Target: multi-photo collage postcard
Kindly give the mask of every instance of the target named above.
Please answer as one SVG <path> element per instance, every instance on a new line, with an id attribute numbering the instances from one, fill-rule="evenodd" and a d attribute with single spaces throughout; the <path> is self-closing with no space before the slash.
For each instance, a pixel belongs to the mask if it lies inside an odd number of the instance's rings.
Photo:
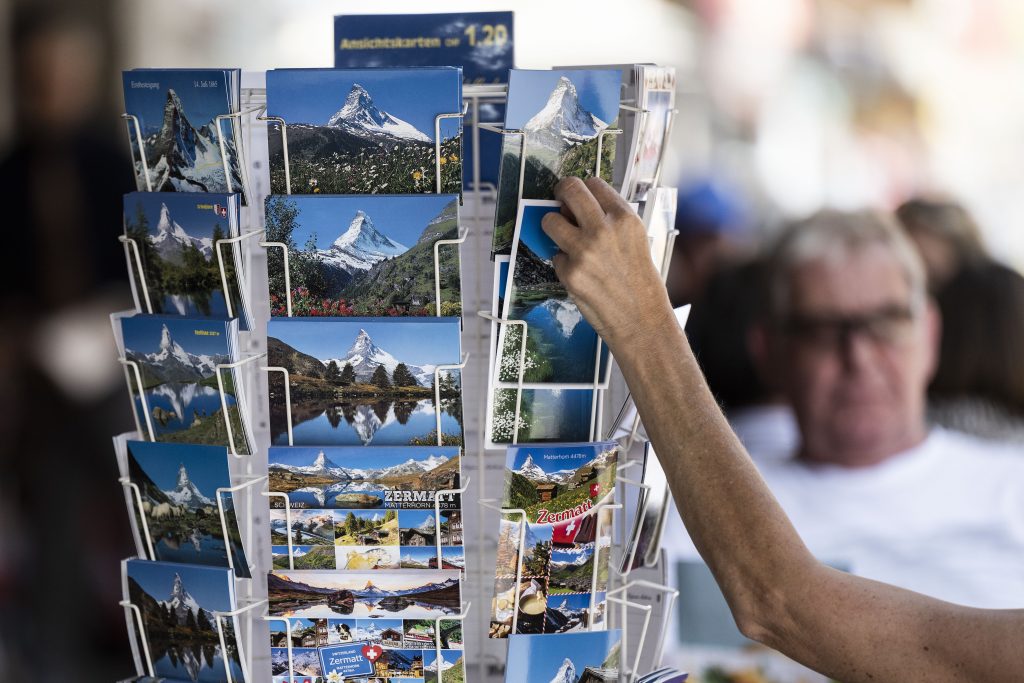
<path id="1" fill-rule="evenodd" d="M 136 517 L 134 526 L 138 555 L 146 557 L 148 548 L 145 534 L 141 531 L 143 521 L 148 529 L 155 560 L 168 562 L 229 567 L 228 549 L 230 545 L 231 563 L 238 577 L 249 578 L 250 574 L 243 548 L 233 503 L 233 496 L 217 489 L 228 489 L 232 486 L 228 464 L 228 453 L 225 447 L 115 439 L 120 475 L 138 486 L 142 509 L 138 510 L 134 497 L 129 498 L 130 509 Z M 224 511 L 224 525 L 220 517 L 221 507 Z"/>
<path id="2" fill-rule="evenodd" d="M 461 322 L 460 317 L 387 319 L 363 318 L 272 318 L 268 324 L 268 364 L 289 370 L 293 445 L 367 445 L 381 446 L 436 445 L 438 441 L 437 418 L 440 414 L 442 444 L 456 446 L 463 444 L 461 377 L 459 370 L 440 370 L 435 373 L 438 365 L 455 365 L 460 362 Z M 283 377 L 276 373 L 270 377 L 270 410 L 271 444 L 287 446 L 289 440 Z M 435 393 L 440 394 L 440 405 L 435 406 Z"/>
<path id="3" fill-rule="evenodd" d="M 136 416 L 142 416 L 148 412 L 149 418 L 144 428 L 152 427 L 156 441 L 178 443 L 234 446 L 237 453 L 248 453 L 250 440 L 248 426 L 244 419 L 244 394 L 239 391 L 235 371 L 223 370 L 221 375 L 234 444 L 230 444 L 217 378 L 217 365 L 237 361 L 237 319 L 227 321 L 141 314 L 114 318 L 115 335 L 122 357 L 138 365 L 142 386 L 138 388 L 134 372 L 128 372 Z"/>
<path id="4" fill-rule="evenodd" d="M 285 127 L 273 121 L 267 126 L 272 194 L 415 194 L 436 192 L 437 168 L 441 169 L 440 193 L 459 194 L 462 188 L 462 124 L 457 115 L 462 111 L 461 70 L 453 67 L 427 67 L 400 69 L 275 69 L 267 72 L 267 115 L 285 120 Z M 284 132 L 286 136 L 291 187 L 286 183 Z M 443 113 L 456 116 L 438 119 Z"/>
<path id="5" fill-rule="evenodd" d="M 161 194 L 136 192 L 124 195 L 124 234 L 137 244 L 142 270 L 137 273 L 133 251 L 127 253 L 133 274 L 137 310 L 145 310 L 143 299 L 146 294 L 153 313 L 196 317 L 229 318 L 223 284 L 226 280 L 234 316 L 240 317 L 240 329 L 247 330 L 251 327 L 251 314 L 239 286 L 240 254 L 238 249 L 221 247 L 224 272 L 222 279 L 217 253 L 218 241 L 238 236 L 239 196 L 207 193 Z"/>
<path id="6" fill-rule="evenodd" d="M 507 254 L 511 252 L 519 199 L 554 199 L 553 189 L 560 179 L 568 176 L 591 177 L 597 171 L 599 146 L 601 177 L 612 180 L 616 141 L 602 132 L 616 124 L 620 107 L 621 71 L 616 69 L 528 70 L 510 70 L 505 127 L 506 131 L 521 131 L 521 135 L 504 135 L 491 254 Z"/>
<path id="7" fill-rule="evenodd" d="M 524 514 L 508 514 L 500 522 L 494 591 L 489 636 L 502 639 L 514 633 L 562 633 L 586 629 L 604 623 L 611 533 L 611 515 L 609 510 L 594 511 L 601 503 L 610 501 L 615 486 L 619 447 L 613 442 L 508 448 L 502 508 L 522 510 Z"/>
<path id="8" fill-rule="evenodd" d="M 203 683 L 219 683 L 227 680 L 226 668 L 230 668 L 232 680 L 243 683 L 244 679 L 236 640 L 237 626 L 234 617 L 221 617 L 221 627 L 227 652 L 222 649 L 217 626 L 217 613 L 228 613 L 235 609 L 233 578 L 229 569 L 133 559 L 123 561 L 123 597 L 139 609 L 149 657 L 156 677 L 182 681 L 197 681 Z M 134 651 L 142 654 L 137 639 L 138 625 L 132 612 L 126 612 Z M 135 664 L 140 672 L 145 670 L 140 660 Z"/>
<path id="9" fill-rule="evenodd" d="M 137 118 L 142 139 L 138 140 L 134 126 L 129 126 L 135 165 L 136 183 L 138 191 L 222 193 L 244 192 L 244 164 L 240 163 L 236 137 L 239 132 L 229 118 L 218 122 L 217 117 L 239 112 L 240 74 L 238 69 L 204 70 L 157 69 L 132 69 L 122 73 L 126 113 Z M 150 179 L 147 183 L 140 151 L 144 153 Z M 225 160 L 221 152 L 221 141 L 227 154 L 226 162 L 231 186 L 225 173 Z"/>
<path id="10" fill-rule="evenodd" d="M 462 621 L 453 619 L 310 619 L 281 617 L 270 622 L 271 667 L 275 683 L 286 683 L 290 674 L 326 679 L 336 672 L 336 678 L 341 681 L 391 680 L 396 679 L 409 682 L 460 683 L 465 680 Z M 291 637 L 291 670 L 288 661 L 288 642 Z M 438 641 L 441 648 L 440 662 L 437 655 Z"/>
<path id="11" fill-rule="evenodd" d="M 269 490 L 287 495 L 290 508 L 286 515 L 282 497 L 272 497 L 270 516 L 271 538 L 274 569 L 374 570 L 379 569 L 465 569 L 460 493 L 437 493 L 459 489 L 460 483 L 460 449 L 456 447 L 336 447 L 332 448 L 272 447 L 269 453 Z"/>
<path id="12" fill-rule="evenodd" d="M 436 249 L 439 283 L 435 283 L 435 243 L 459 238 L 459 199 L 457 195 L 356 196 L 271 195 L 266 202 L 266 241 L 285 245 L 289 264 L 291 309 L 292 316 L 420 316 L 427 315 L 460 316 L 462 311 L 458 244 L 439 245 Z M 285 276 L 285 255 L 279 247 L 267 251 L 271 316 L 288 316 Z M 440 314 L 436 300 L 440 294 Z"/>

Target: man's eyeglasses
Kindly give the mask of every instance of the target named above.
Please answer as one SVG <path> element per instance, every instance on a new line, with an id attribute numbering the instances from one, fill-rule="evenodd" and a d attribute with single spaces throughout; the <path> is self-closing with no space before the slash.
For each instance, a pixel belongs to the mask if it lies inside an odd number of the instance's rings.
<path id="1" fill-rule="evenodd" d="M 815 347 L 833 349 L 847 346 L 854 332 L 863 335 L 877 344 L 886 345 L 896 345 L 908 339 L 915 316 L 914 310 L 907 306 L 892 305 L 883 307 L 867 313 L 849 316 L 815 315 L 795 314 L 790 316 L 784 325 L 784 331 L 790 336 Z"/>

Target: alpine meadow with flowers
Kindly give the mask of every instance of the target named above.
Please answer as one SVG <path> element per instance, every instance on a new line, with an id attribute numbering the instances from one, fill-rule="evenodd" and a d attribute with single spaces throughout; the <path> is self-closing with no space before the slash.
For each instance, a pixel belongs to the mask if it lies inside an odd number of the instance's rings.
<path id="1" fill-rule="evenodd" d="M 455 117 L 437 119 L 439 115 L 461 112 L 460 78 L 458 69 L 440 68 L 436 69 L 330 70 L 274 70 L 268 73 L 268 114 L 285 122 L 273 121 L 268 125 L 271 189 L 274 194 L 417 194 L 438 192 L 438 171 L 440 167 L 440 193 L 460 193 L 462 186 L 462 144 L 461 121 Z"/>

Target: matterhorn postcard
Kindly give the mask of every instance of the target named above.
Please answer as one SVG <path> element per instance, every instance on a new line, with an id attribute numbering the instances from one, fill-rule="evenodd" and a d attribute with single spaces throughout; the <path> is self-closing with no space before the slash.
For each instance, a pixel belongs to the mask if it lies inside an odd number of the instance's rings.
<path id="1" fill-rule="evenodd" d="M 140 393 L 133 367 L 128 371 L 134 407 L 142 429 L 151 430 L 156 441 L 229 446 L 237 453 L 248 453 L 250 441 L 244 416 L 243 394 L 239 391 L 234 371 L 222 371 L 221 378 L 224 388 L 223 399 L 217 383 L 217 365 L 236 361 L 237 320 L 223 321 L 166 316 L 136 315 L 116 319 L 115 326 L 123 357 L 138 369 L 142 384 Z M 231 424 L 230 440 L 224 413 L 224 404 Z"/>
<path id="2" fill-rule="evenodd" d="M 318 680 L 364 682 L 368 680 L 383 681 L 399 679 L 404 682 L 462 683 L 465 679 L 462 624 L 460 619 L 429 619 L 291 618 L 281 617 L 269 620 L 271 668 L 274 683 L 286 683 L 289 675 L 323 677 Z M 289 637 L 291 641 L 291 665 L 289 669 Z M 437 648 L 441 649 L 439 662 Z M 440 670 L 440 682 L 436 673 Z"/>
<path id="3" fill-rule="evenodd" d="M 122 72 L 126 113 L 137 118 L 142 138 L 141 146 L 132 123 L 129 127 L 138 191 L 223 193 L 244 192 L 243 169 L 239 156 L 234 119 L 217 119 L 239 111 L 239 69 L 216 70 L 135 69 Z M 150 174 L 147 181 L 140 152 L 144 154 L 145 166 Z"/>
<path id="4" fill-rule="evenodd" d="M 240 254 L 234 247 L 221 245 L 218 259 L 218 241 L 238 236 L 238 195 L 195 193 L 173 195 L 135 192 L 124 196 L 124 235 L 136 243 L 142 271 L 137 273 L 134 249 L 128 251 L 138 311 L 150 307 L 153 313 L 198 317 L 229 318 L 224 286 L 228 287 L 233 317 L 240 317 L 240 329 L 249 330 L 251 317 L 246 299 L 241 295 L 238 278 Z"/>
<path id="5" fill-rule="evenodd" d="M 459 244 L 437 244 L 442 240 L 455 240 L 459 234 L 459 199 L 457 195 L 347 196 L 271 195 L 266 202 L 266 241 L 284 245 L 284 249 L 272 248 L 267 251 L 271 316 L 460 316 L 462 312 Z M 288 259 L 290 282 L 285 282 L 285 259 Z"/>
<path id="6" fill-rule="evenodd" d="M 290 380 L 287 398 L 281 373 L 271 374 L 269 384 L 271 444 L 279 445 L 325 446 L 334 445 L 395 446 L 418 445 L 463 445 L 463 425 L 460 371 L 438 367 L 460 363 L 461 318 L 291 318 L 272 318 L 268 323 L 268 365 L 287 368 Z"/>
<path id="7" fill-rule="evenodd" d="M 126 442 L 125 461 L 119 462 L 121 474 L 138 486 L 142 511 L 137 509 L 138 502 L 133 500 L 133 512 L 143 520 L 148 533 L 137 539 L 140 556 L 146 556 L 150 543 L 156 560 L 171 562 L 229 567 L 229 561 L 238 576 L 248 578 L 250 574 L 243 548 L 231 495 L 217 490 L 232 487 L 228 465 L 228 453 L 224 447 L 137 441 Z M 224 525 L 219 515 L 222 508 L 224 512 Z"/>
<path id="8" fill-rule="evenodd" d="M 620 654 L 622 634 L 619 629 L 605 631 L 576 633 L 557 636 L 547 635 L 518 635 L 510 638 L 504 683 L 596 683 L 619 680 Z"/>
<path id="9" fill-rule="evenodd" d="M 122 562 L 123 597 L 140 610 L 146 647 L 154 676 L 181 681 L 197 681 L 201 683 L 219 683 L 229 680 L 243 683 L 244 679 L 236 637 L 237 630 L 234 617 L 221 617 L 221 628 L 227 652 L 222 649 L 217 622 L 217 613 L 229 613 L 236 608 L 232 574 L 229 569 L 133 559 Z M 126 610 L 130 638 L 135 641 L 138 626 L 133 611 Z M 141 675 L 145 664 L 137 655 L 136 668 Z M 133 642 L 133 653 L 143 653 L 137 642 Z"/>
<path id="10" fill-rule="evenodd" d="M 622 73 L 619 69 L 527 70 L 512 69 L 510 73 L 505 129 L 522 133 L 504 135 L 492 248 L 493 254 L 510 254 L 519 199 L 554 199 L 553 188 L 562 177 L 572 176 L 586 178 L 596 174 L 600 158 L 600 176 L 611 183 L 616 140 L 603 132 L 615 126 L 618 118 Z"/>
<path id="11" fill-rule="evenodd" d="M 300 617 L 311 619 L 345 617 L 383 619 L 387 618 L 430 619 L 461 614 L 461 572 L 454 570 L 356 572 L 292 571 L 274 570 L 268 573 L 269 613 L 274 616 Z"/>
<path id="12" fill-rule="evenodd" d="M 267 72 L 267 115 L 285 121 L 285 125 L 272 121 L 268 127 L 271 188 L 273 194 L 352 194 L 461 193 L 462 183 L 462 119 L 461 69 L 453 67 L 427 67 L 421 68 L 356 70 L 334 69 L 275 69 Z M 436 177 L 440 168 L 440 188 Z"/>

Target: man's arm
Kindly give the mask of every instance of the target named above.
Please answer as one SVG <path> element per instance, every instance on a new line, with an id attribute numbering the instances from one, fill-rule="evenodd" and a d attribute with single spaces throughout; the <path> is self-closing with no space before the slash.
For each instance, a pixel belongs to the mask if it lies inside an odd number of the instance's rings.
<path id="1" fill-rule="evenodd" d="M 642 223 L 623 200 L 603 181 L 570 179 L 560 182 L 555 194 L 565 203 L 565 215 L 548 214 L 542 226 L 563 251 L 555 257 L 555 269 L 581 310 L 609 346 L 620 367 L 666 474 L 681 516 L 697 548 L 718 581 L 741 632 L 816 670 L 841 681 L 1008 681 L 1024 673 L 1024 650 L 1017 643 L 1024 626 L 1024 610 L 1002 611 L 965 608 L 827 568 L 813 558 L 762 479 L 715 402 L 671 310 L 667 295 L 650 257 Z"/>

